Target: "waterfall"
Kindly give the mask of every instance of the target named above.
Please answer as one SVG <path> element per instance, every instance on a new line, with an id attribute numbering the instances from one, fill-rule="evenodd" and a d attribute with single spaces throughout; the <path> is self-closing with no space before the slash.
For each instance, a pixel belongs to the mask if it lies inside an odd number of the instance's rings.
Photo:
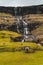
<path id="1" fill-rule="evenodd" d="M 17 7 L 14 8 L 15 16 L 17 15 Z"/>

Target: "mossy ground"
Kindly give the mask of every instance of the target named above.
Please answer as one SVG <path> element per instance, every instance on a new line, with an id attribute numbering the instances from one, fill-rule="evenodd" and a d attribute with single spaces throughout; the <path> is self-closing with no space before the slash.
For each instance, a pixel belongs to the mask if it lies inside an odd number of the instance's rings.
<path id="1" fill-rule="evenodd" d="M 7 52 L 0 52 L 0 65 L 43 65 L 43 51 L 37 51 L 34 53 L 24 53 L 24 51 L 20 51 L 19 53 L 19 51 L 13 52 L 9 52 L 5 51 Z M 19 35 L 16 33 L 11 32 L 3 30 L 4 31 L 0 31 L 0 47 L 11 47 L 9 48 L 17 47 L 15 48 L 23 46 L 29 46 L 34 49 L 35 48 L 39 47 L 38 46 L 38 45 L 35 44 L 37 43 L 27 42 L 24 43 L 20 42 L 12 42 L 10 38 L 10 36 L 15 37 Z"/>
<path id="2" fill-rule="evenodd" d="M 38 52 L 28 54 L 23 52 L 0 52 L 0 65 L 43 65 L 43 51 L 36 51 Z"/>

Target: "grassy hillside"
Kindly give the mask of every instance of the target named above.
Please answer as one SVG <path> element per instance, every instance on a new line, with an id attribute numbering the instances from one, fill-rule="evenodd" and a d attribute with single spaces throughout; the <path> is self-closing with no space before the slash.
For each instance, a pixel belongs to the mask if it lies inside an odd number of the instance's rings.
<path id="1" fill-rule="evenodd" d="M 17 21 L 17 18 L 14 16 L 8 13 L 1 13 L 0 11 L 0 24 L 12 25 L 13 23 Z"/>
<path id="2" fill-rule="evenodd" d="M 8 46 L 12 46 L 10 47 L 14 46 L 13 47 L 19 46 L 17 47 L 23 46 L 20 44 L 23 44 L 24 45 L 22 42 L 16 42 L 16 43 L 12 41 L 10 37 L 16 38 L 15 37 L 21 36 L 22 35 L 14 32 L 8 31 L 2 30 L 4 31 L 0 31 L 0 46 L 5 46 L 3 45 Z M 27 47 L 29 42 L 26 43 L 25 41 L 25 46 L 27 45 Z M 31 44 L 29 45 L 32 45 L 32 41 Z M 33 47 L 35 45 L 34 43 Z"/>
<path id="3" fill-rule="evenodd" d="M 24 51 L 20 52 L 22 51 L 18 52 L 20 51 L 16 52 L 13 52 L 13 51 L 11 52 L 7 52 L 9 51 L 4 52 L 0 51 L 0 65 L 43 65 L 43 51 L 38 51 L 34 53 L 29 54 L 31 53 L 26 54 L 28 53 L 24 53 Z M 12 51 L 12 47 L 14 51 L 14 49 L 15 47 L 16 49 L 16 50 L 21 47 L 27 46 L 31 47 L 31 49 L 36 49 L 40 50 L 38 49 L 43 50 L 43 47 L 38 45 L 38 44 L 31 42 L 15 42 L 11 40 L 11 37 L 15 38 L 16 37 L 20 36 L 22 35 L 15 32 L 9 31 L 7 29 L 5 30 L 0 30 L 0 49 L 3 48 L 5 48 L 5 51 L 7 47 L 7 49 L 11 49 Z M 0 24 L 4 23 L 5 25 L 7 22 L 9 27 L 11 23 L 11 25 L 15 22 L 14 18 L 15 17 L 9 14 L 7 14 L 7 17 L 5 13 L 1 13 L 0 16 Z M 30 16 L 26 18 L 30 19 L 31 22 L 37 22 L 35 21 L 43 22 L 43 15 L 28 15 Z M 41 40 L 43 38 L 42 34 L 43 36 L 43 25 L 34 30 L 32 32 L 33 35 L 37 35 L 41 34 L 42 35 L 38 37 L 41 37 Z M 33 50 L 29 50 L 31 51 Z M 16 20 L 16 17 L 15 18 Z M 29 20 L 28 21 L 29 23 Z M 42 40 L 42 42 L 43 42 L 43 41 Z"/>
<path id="4" fill-rule="evenodd" d="M 4 23 L 8 23 L 8 25 L 13 24 L 15 22 L 17 22 L 17 18 L 19 18 L 17 15 L 17 17 L 12 15 L 8 13 L 1 13 L 0 11 L 0 24 L 6 22 Z M 43 22 L 43 14 L 29 14 L 27 15 L 22 16 L 25 18 L 23 19 L 26 19 L 29 23 L 29 21 L 33 23 L 36 22 Z"/>
<path id="5" fill-rule="evenodd" d="M 43 36 L 43 25 L 42 25 L 38 27 L 32 31 L 32 34 L 37 35 L 38 35 L 42 34 Z"/>
<path id="6" fill-rule="evenodd" d="M 3 65 L 39 65 L 37 64 L 42 65 L 43 65 L 43 51 L 38 51 L 34 53 L 29 53 L 27 54 L 26 52 L 25 54 L 23 50 L 22 52 L 0 52 L 0 64 Z M 23 46 L 21 47 L 26 46 L 31 46 L 32 49 L 34 49 L 38 48 L 38 44 L 37 46 L 36 43 L 28 42 L 23 43 L 19 42 L 15 42 L 17 43 L 11 41 L 10 36 L 17 37 L 15 36 L 19 36 L 19 34 L 17 33 L 5 30 L 1 30 L 3 31 L 0 31 L 0 48 L 3 47 L 8 48 L 6 47 L 11 48 L 17 47 L 16 48 Z M 21 35 L 20 34 L 20 36 L 21 36 Z"/>
<path id="7" fill-rule="evenodd" d="M 5 30 L 1 30 L 3 31 L 0 31 L 0 42 L 10 42 L 10 40 L 11 42 L 10 37 L 16 38 L 15 37 L 21 36 L 21 34 L 18 34 L 18 33 Z"/>
<path id="8" fill-rule="evenodd" d="M 43 14 L 27 14 L 29 15 L 25 15 L 24 18 L 25 19 L 27 19 L 28 23 L 29 21 L 33 23 L 36 22 L 43 22 Z"/>
<path id="9" fill-rule="evenodd" d="M 0 64 L 3 65 L 43 65 L 43 52 L 41 51 L 37 51 L 37 52 L 30 54 L 29 54 L 22 52 L 0 52 Z"/>

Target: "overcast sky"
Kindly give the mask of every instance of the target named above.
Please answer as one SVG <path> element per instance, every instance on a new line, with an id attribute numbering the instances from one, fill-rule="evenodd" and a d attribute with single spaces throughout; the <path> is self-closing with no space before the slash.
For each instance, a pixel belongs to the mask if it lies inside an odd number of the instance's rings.
<path id="1" fill-rule="evenodd" d="M 0 6 L 16 6 L 14 7 L 21 6 L 25 6 L 38 5 L 43 4 L 43 0 L 0 0 Z"/>

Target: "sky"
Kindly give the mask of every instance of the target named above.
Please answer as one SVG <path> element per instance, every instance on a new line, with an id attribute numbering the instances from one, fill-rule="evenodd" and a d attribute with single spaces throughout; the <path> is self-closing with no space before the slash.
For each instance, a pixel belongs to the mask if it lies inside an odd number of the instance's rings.
<path id="1" fill-rule="evenodd" d="M 43 4 L 43 0 L 0 0 L 0 6 L 13 6 L 15 7 L 22 6 L 20 7 L 25 6 L 38 5 Z"/>

